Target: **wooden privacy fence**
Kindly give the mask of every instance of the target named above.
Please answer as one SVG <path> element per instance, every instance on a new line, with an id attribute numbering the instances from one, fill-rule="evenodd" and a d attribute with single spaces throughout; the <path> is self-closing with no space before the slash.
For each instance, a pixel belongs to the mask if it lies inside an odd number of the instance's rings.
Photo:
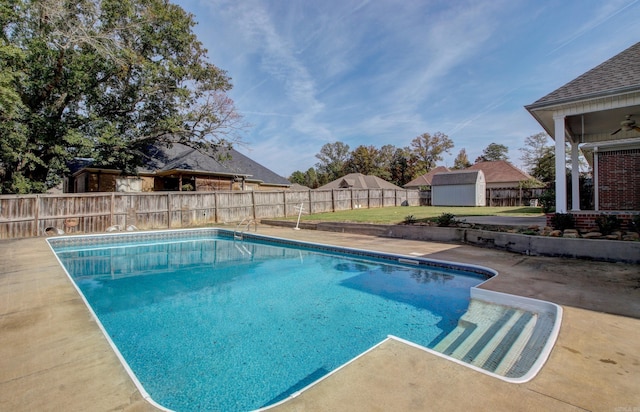
<path id="1" fill-rule="evenodd" d="M 262 191 L 242 192 L 236 191 L 127 193 L 111 192 L 53 195 L 0 195 L 0 239 L 42 236 L 48 228 L 56 228 L 68 233 L 98 233 L 106 231 L 110 226 L 118 226 L 122 231 L 131 224 L 139 229 L 159 229 L 192 227 L 218 223 L 239 222 L 246 218 L 256 219 L 295 216 L 302 204 L 304 213 L 317 213 L 364 208 L 375 208 L 406 205 L 416 206 L 420 204 L 418 191 L 411 190 L 362 189 L 342 189 L 336 190 L 282 191 Z"/>
<path id="2" fill-rule="evenodd" d="M 486 188 L 486 205 L 493 207 L 524 206 L 530 206 L 532 200 L 536 203 L 540 197 L 547 189 L 543 188 Z"/>

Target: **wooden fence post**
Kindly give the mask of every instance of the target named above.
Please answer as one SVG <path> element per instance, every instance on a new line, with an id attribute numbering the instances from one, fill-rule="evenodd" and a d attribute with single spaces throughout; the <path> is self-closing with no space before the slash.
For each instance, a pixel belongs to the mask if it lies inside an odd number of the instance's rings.
<path id="1" fill-rule="evenodd" d="M 334 189 L 332 189 L 331 192 L 332 209 L 332 212 L 334 212 L 336 211 L 335 204 L 335 200 Z"/>
<path id="2" fill-rule="evenodd" d="M 217 192 L 215 192 L 213 193 L 214 199 L 214 223 L 218 223 L 218 205 L 217 196 Z"/>
<path id="3" fill-rule="evenodd" d="M 111 193 L 110 212 L 110 222 L 109 226 L 113 226 L 115 223 L 114 224 L 115 205 L 115 192 L 113 192 Z"/>
<path id="4" fill-rule="evenodd" d="M 40 199 L 39 195 L 36 195 L 35 199 L 34 212 L 34 228 L 33 230 L 34 236 L 38 236 L 39 220 L 39 212 L 40 204 L 39 206 L 40 200 L 38 199 Z"/>
<path id="5" fill-rule="evenodd" d="M 283 190 L 283 196 L 284 214 L 285 219 L 287 216 L 287 201 L 286 190 Z"/>
<path id="6" fill-rule="evenodd" d="M 253 189 L 251 192 L 252 207 L 253 211 L 253 218 L 255 221 L 256 217 L 256 209 L 255 196 L 255 192 Z"/>
<path id="7" fill-rule="evenodd" d="M 168 224 L 168 228 L 171 229 L 172 221 L 171 223 L 172 217 L 172 205 L 171 201 L 172 201 L 171 197 L 171 193 L 167 193 L 167 207 L 168 221 L 167 219 Z"/>

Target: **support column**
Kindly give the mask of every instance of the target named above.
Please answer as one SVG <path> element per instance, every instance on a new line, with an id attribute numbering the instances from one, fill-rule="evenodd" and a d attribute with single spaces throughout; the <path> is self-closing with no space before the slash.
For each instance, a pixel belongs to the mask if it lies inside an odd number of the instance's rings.
<path id="1" fill-rule="evenodd" d="M 580 175 L 579 168 L 579 147 L 577 142 L 571 142 L 571 163 L 572 199 L 572 211 L 580 211 L 580 199 L 579 176 Z"/>
<path id="2" fill-rule="evenodd" d="M 556 179 L 555 183 L 556 211 L 558 213 L 567 213 L 566 173 L 565 170 L 566 165 L 565 158 L 565 115 L 555 115 L 554 120 L 555 157 L 555 165 Z"/>

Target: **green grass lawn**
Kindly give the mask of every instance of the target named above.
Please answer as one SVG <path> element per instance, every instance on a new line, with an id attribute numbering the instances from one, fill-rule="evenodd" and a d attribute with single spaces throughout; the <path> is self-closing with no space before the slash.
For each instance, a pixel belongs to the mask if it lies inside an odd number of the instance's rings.
<path id="1" fill-rule="evenodd" d="M 451 213 L 457 218 L 462 218 L 466 216 L 501 216 L 530 217 L 543 216 L 541 208 L 516 206 L 517 207 L 447 207 L 425 206 L 402 206 L 400 207 L 393 207 L 366 209 L 358 209 L 318 214 L 302 215 L 301 221 L 323 221 L 369 223 L 390 224 L 395 224 L 404 222 L 406 217 L 411 216 L 418 222 L 432 220 L 445 213 Z M 289 220 L 295 220 L 298 216 L 286 218 Z"/>

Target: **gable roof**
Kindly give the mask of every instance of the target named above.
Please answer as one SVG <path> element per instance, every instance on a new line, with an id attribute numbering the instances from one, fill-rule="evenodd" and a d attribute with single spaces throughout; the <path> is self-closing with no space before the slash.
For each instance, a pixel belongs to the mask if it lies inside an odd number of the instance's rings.
<path id="1" fill-rule="evenodd" d="M 469 185 L 484 182 L 484 175 L 482 170 L 458 170 L 449 172 L 434 174 L 432 181 L 432 186 L 455 185 Z"/>
<path id="2" fill-rule="evenodd" d="M 187 171 L 199 174 L 245 177 L 249 181 L 253 181 L 273 185 L 291 186 L 289 181 L 232 148 L 228 149 L 221 149 L 215 152 L 195 149 L 180 143 L 174 143 L 170 146 L 151 144 L 147 148 L 141 171 L 143 173 L 167 174 L 178 171 Z"/>
<path id="3" fill-rule="evenodd" d="M 538 100 L 527 107 L 528 110 L 583 98 L 591 98 L 635 90 L 640 90 L 640 41 L 620 53 Z"/>
<path id="4" fill-rule="evenodd" d="M 233 177 L 243 177 L 246 181 L 275 186 L 290 186 L 291 184 L 288 180 L 244 155 L 232 148 L 207 153 L 205 149 L 200 151 L 180 143 L 174 143 L 170 146 L 159 144 L 149 144 L 142 155 L 142 166 L 136 170 L 141 174 L 162 176 L 171 174 L 187 172 L 193 174 Z M 95 160 L 82 158 L 74 160 L 69 166 L 72 174 L 76 175 L 86 169 L 95 169 L 119 172 L 107 166 L 94 166 Z"/>
<path id="5" fill-rule="evenodd" d="M 343 189 L 347 188 L 358 189 L 388 189 L 401 190 L 403 189 L 376 176 L 370 175 L 364 175 L 360 173 L 352 173 L 325 184 L 317 189 Z"/>
<path id="6" fill-rule="evenodd" d="M 403 186 L 405 188 L 409 188 L 425 186 L 430 186 L 432 183 L 432 179 L 435 174 L 448 172 L 451 170 L 444 166 L 437 166 L 429 172 L 414 179 Z"/>
<path id="7" fill-rule="evenodd" d="M 498 161 L 486 161 L 478 162 L 464 170 L 482 170 L 484 174 L 487 183 L 500 183 L 525 181 L 533 179 L 533 177 L 504 160 Z"/>

